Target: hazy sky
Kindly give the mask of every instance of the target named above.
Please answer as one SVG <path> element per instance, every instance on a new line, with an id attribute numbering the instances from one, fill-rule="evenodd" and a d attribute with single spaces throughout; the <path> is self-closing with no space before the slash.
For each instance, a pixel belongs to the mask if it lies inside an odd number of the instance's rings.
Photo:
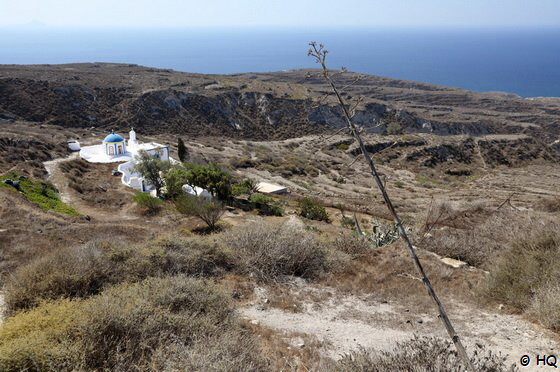
<path id="1" fill-rule="evenodd" d="M 560 26 L 560 0 L 0 0 L 0 26 L 24 25 L 28 24 L 54 26 L 145 27 L 256 26 L 323 27 L 342 26 L 450 26 Z"/>

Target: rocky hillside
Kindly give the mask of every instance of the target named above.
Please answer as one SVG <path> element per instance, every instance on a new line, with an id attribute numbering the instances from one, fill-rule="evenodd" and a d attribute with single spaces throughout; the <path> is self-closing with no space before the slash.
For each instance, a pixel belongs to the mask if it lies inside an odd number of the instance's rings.
<path id="1" fill-rule="evenodd" d="M 108 64 L 76 64 L 72 65 L 0 66 L 0 121 L 20 120 L 57 125 L 68 128 L 87 128 L 92 127 L 122 129 L 133 126 L 148 134 L 168 133 L 195 136 L 224 136 L 252 139 L 285 139 L 342 127 L 341 114 L 323 81 L 319 78 L 306 76 L 314 71 L 298 71 L 263 74 L 246 74 L 222 76 L 193 74 L 128 65 Z M 366 76 L 344 92 L 346 98 L 364 97 L 364 101 L 357 111 L 355 122 L 370 132 L 399 133 L 423 132 L 441 135 L 460 134 L 480 135 L 497 134 L 524 134 L 533 136 L 551 145 L 560 135 L 560 99 L 527 99 L 505 94 L 478 94 L 462 90 L 411 82 Z M 340 81 L 341 86 L 351 82 L 356 75 L 351 73 Z"/>

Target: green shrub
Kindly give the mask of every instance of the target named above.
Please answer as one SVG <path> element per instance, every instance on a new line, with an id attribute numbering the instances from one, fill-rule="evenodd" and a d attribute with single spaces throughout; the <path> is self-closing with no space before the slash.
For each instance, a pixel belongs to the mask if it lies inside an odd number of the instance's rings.
<path id="1" fill-rule="evenodd" d="M 237 196 L 245 194 L 251 195 L 257 192 L 257 187 L 258 183 L 255 181 L 251 179 L 246 179 L 241 182 L 232 185 L 232 194 L 233 196 Z"/>
<path id="2" fill-rule="evenodd" d="M 148 193 L 141 192 L 137 192 L 133 197 L 133 201 L 141 208 L 144 210 L 144 213 L 152 215 L 160 211 L 163 203 L 159 198 L 154 198 Z"/>
<path id="3" fill-rule="evenodd" d="M 259 210 L 260 214 L 264 215 L 281 216 L 284 214 L 284 210 L 276 200 L 269 196 L 264 194 L 254 193 L 248 200 Z"/>
<path id="4" fill-rule="evenodd" d="M 184 163 L 183 166 L 187 170 L 186 184 L 187 184 L 194 188 L 199 187 L 204 189 L 211 193 L 215 197 L 222 201 L 228 201 L 232 195 L 232 178 L 230 174 L 222 169 L 216 164 L 202 164 Z"/>
<path id="5" fill-rule="evenodd" d="M 466 370 L 451 342 L 429 337 L 421 338 L 416 337 L 410 340 L 398 343 L 392 352 L 361 348 L 343 356 L 338 362 L 334 369 L 339 372 L 348 372 L 361 371 L 374 372 L 397 371 L 433 372 L 440 371 L 460 372 Z M 477 345 L 471 356 L 471 359 L 476 371 L 495 372 L 512 370 L 505 363 L 505 357 L 488 350 L 484 347 Z"/>
<path id="6" fill-rule="evenodd" d="M 45 210 L 51 210 L 57 213 L 73 216 L 78 216 L 79 214 L 76 210 L 61 201 L 58 191 L 51 183 L 18 176 L 17 174 L 12 173 L 8 175 L 0 177 L 0 187 L 5 187 L 16 191 L 17 188 L 4 184 L 4 180 L 10 179 L 19 182 L 18 189 L 27 200 Z"/>
<path id="7" fill-rule="evenodd" d="M 161 190 L 165 184 L 162 176 L 171 166 L 170 161 L 160 160 L 159 157 L 153 157 L 145 151 L 141 150 L 136 157 L 136 162 L 133 168 L 133 171 L 139 173 L 145 179 L 155 188 L 157 196 L 161 197 Z"/>
<path id="8" fill-rule="evenodd" d="M 255 275 L 262 280 L 269 280 L 285 275 L 290 275 L 308 278 L 316 277 L 327 268 L 327 254 L 312 234 L 290 224 L 271 224 L 257 223 L 255 224 L 241 226 L 226 233 L 224 239 L 227 246 L 231 248 L 238 259 L 238 269 L 243 272 Z"/>
<path id="9" fill-rule="evenodd" d="M 321 221 L 330 222 L 330 220 L 325 208 L 322 204 L 318 199 L 308 198 L 304 198 L 299 201 L 298 205 L 300 210 L 299 211 L 300 216 L 310 219 L 315 220 Z"/>
<path id="10" fill-rule="evenodd" d="M 183 162 L 187 161 L 189 156 L 188 151 L 188 150 L 185 145 L 183 140 L 180 138 L 178 138 L 177 150 L 178 156 L 180 161 Z"/>
<path id="11" fill-rule="evenodd" d="M 180 196 L 184 194 L 182 187 L 188 183 L 188 179 L 189 175 L 188 170 L 183 167 L 179 166 L 175 166 L 167 171 L 164 175 L 166 198 L 173 199 Z"/>

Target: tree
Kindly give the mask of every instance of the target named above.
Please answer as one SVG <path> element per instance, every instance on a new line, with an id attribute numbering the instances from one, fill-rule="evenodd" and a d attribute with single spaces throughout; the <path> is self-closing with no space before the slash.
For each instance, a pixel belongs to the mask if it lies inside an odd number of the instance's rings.
<path id="1" fill-rule="evenodd" d="M 136 158 L 136 163 L 132 169 L 133 171 L 138 173 L 150 184 L 156 189 L 156 194 L 159 198 L 161 194 L 161 190 L 165 183 L 162 176 L 164 172 L 168 170 L 171 166 L 169 161 L 164 161 L 157 159 L 151 157 L 146 151 L 143 150 L 139 152 Z"/>
<path id="2" fill-rule="evenodd" d="M 216 164 L 208 164 L 202 165 L 185 163 L 185 169 L 187 170 L 185 183 L 193 188 L 198 187 L 205 189 L 215 197 L 222 201 L 226 201 L 230 199 L 232 194 L 232 178 L 230 174 L 221 169 Z"/>
<path id="3" fill-rule="evenodd" d="M 169 169 L 163 176 L 165 182 L 166 190 L 166 196 L 171 199 L 174 199 L 178 197 L 183 194 L 182 186 L 189 183 L 189 170 L 180 164 L 179 166 L 175 166 Z"/>
<path id="4" fill-rule="evenodd" d="M 174 203 L 178 211 L 183 214 L 189 216 L 195 216 L 199 218 L 207 224 L 209 229 L 212 230 L 216 229 L 216 226 L 225 211 L 223 204 L 214 200 L 208 201 L 196 196 L 187 195 L 183 195 L 175 199 Z"/>
<path id="5" fill-rule="evenodd" d="M 188 151 L 182 139 L 180 138 L 178 138 L 178 156 L 180 161 L 183 162 L 187 161 L 189 156 L 188 153 Z"/>

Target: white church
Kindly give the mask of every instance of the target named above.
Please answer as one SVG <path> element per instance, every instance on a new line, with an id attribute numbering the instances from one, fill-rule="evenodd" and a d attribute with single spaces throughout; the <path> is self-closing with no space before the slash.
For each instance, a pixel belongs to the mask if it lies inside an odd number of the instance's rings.
<path id="1" fill-rule="evenodd" d="M 121 179 L 123 184 L 127 186 L 143 192 L 147 192 L 152 191 L 153 187 L 149 184 L 138 174 L 132 171 L 136 162 L 135 158 L 140 151 L 144 151 L 154 158 L 166 161 L 177 162 L 169 156 L 169 145 L 164 145 L 153 142 L 143 143 L 137 140 L 136 133 L 133 128 L 129 133 L 129 137 L 128 142 L 120 135 L 113 132 L 107 135 L 103 140 L 101 144 L 81 147 L 79 155 L 86 161 L 94 163 L 121 163 L 117 169 L 122 175 Z"/>

